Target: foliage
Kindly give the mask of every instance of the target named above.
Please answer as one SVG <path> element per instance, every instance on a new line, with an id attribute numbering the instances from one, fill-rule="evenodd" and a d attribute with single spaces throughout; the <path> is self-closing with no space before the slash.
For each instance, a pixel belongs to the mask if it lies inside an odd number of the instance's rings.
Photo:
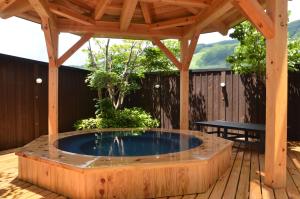
<path id="1" fill-rule="evenodd" d="M 165 55 L 158 47 L 152 45 L 147 47 L 144 52 L 144 56 L 142 59 L 141 64 L 146 68 L 144 69 L 148 72 L 165 71 L 175 70 L 176 68 L 174 65 Z M 180 57 L 180 53 L 179 42 L 175 40 L 167 40 L 163 42 L 168 49 L 178 58 Z"/>
<path id="2" fill-rule="evenodd" d="M 121 42 L 112 44 L 111 39 L 93 39 L 96 48 L 92 51 L 92 46 L 89 42 L 89 47 L 83 51 L 88 54 L 88 57 L 86 67 L 92 71 L 87 78 L 86 81 L 91 88 L 98 90 L 98 96 L 100 101 L 103 96 L 103 90 L 107 91 L 110 99 L 116 110 L 122 106 L 125 96 L 132 91 L 138 89 L 137 78 L 142 78 L 145 72 L 162 71 L 169 71 L 175 68 L 174 66 L 158 48 L 150 44 L 149 42 L 133 40 L 122 40 Z M 178 43 L 173 40 L 167 40 L 165 43 L 167 47 L 177 55 L 179 54 L 179 50 Z"/>
<path id="3" fill-rule="evenodd" d="M 264 37 L 248 22 L 243 22 L 235 27 L 234 32 L 229 36 L 240 41 L 240 45 L 237 46 L 232 55 L 227 57 L 227 61 L 231 64 L 233 70 L 237 73 L 243 74 L 250 73 L 256 73 L 260 75 L 265 75 L 266 57 L 266 45 Z M 300 39 L 296 39 L 294 40 L 289 40 L 288 45 L 288 64 L 289 70 L 294 71 L 299 71 L 299 65 L 297 65 L 300 61 L 299 51 L 300 49 Z"/>
<path id="4" fill-rule="evenodd" d="M 300 38 L 297 39 L 289 41 L 288 48 L 288 58 L 289 70 L 292 71 L 297 72 L 295 71 L 300 71 Z"/>
<path id="5" fill-rule="evenodd" d="M 145 127 L 151 128 L 160 126 L 158 120 L 152 118 L 151 115 L 140 108 L 126 108 L 122 110 L 115 110 L 109 99 L 104 99 L 97 103 L 99 107 L 99 111 L 95 118 L 84 119 L 76 122 L 75 127 L 78 130 L 88 129 L 103 128 L 147 128 Z"/>
<path id="6" fill-rule="evenodd" d="M 230 53 L 227 52 L 233 52 L 235 47 L 239 45 L 239 41 L 235 40 L 225 40 L 219 42 L 208 44 L 198 44 L 196 48 L 190 68 L 193 69 L 200 69 L 221 68 L 225 68 L 230 67 L 230 65 L 226 60 L 226 55 L 225 57 L 223 56 Z M 289 39 L 290 41 L 295 40 L 299 40 L 300 36 L 300 20 L 296 21 L 288 23 Z M 213 56 L 213 59 L 209 58 Z M 200 40 L 201 42 L 201 38 L 200 36 Z"/>
<path id="7" fill-rule="evenodd" d="M 86 66 L 92 71 L 87 78 L 86 81 L 90 87 L 98 90 L 98 96 L 100 101 L 103 95 L 102 90 L 107 89 L 109 97 L 113 105 L 116 109 L 123 105 L 124 97 L 131 91 L 139 88 L 139 87 L 135 80 L 134 76 L 142 76 L 144 71 L 140 63 L 142 55 L 143 55 L 145 46 L 148 45 L 142 41 L 125 40 L 121 43 L 115 44 L 111 44 L 111 39 L 95 39 L 94 42 L 97 46 L 96 50 L 92 50 L 91 44 L 85 51 L 89 55 L 88 61 Z"/>
<path id="8" fill-rule="evenodd" d="M 265 40 L 257 30 L 248 22 L 243 22 L 235 27 L 234 32 L 229 36 L 240 41 L 240 45 L 238 45 L 231 56 L 228 56 L 227 60 L 231 65 L 234 72 L 241 73 L 249 73 L 256 72 L 264 75 L 265 67 L 265 58 L 266 54 L 265 45 Z"/>

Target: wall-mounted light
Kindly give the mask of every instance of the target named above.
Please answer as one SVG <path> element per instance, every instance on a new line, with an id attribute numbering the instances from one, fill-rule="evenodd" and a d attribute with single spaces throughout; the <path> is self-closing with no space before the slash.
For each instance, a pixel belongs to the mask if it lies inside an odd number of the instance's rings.
<path id="1" fill-rule="evenodd" d="M 154 87 L 154 88 L 159 89 L 160 87 L 159 83 L 158 85 L 157 83 Z"/>
<path id="2" fill-rule="evenodd" d="M 42 83 L 42 79 L 40 78 L 36 78 L 36 82 L 37 84 L 41 84 Z"/>
<path id="3" fill-rule="evenodd" d="M 223 89 L 226 85 L 225 82 L 221 82 L 223 83 L 220 83 L 220 85 Z"/>

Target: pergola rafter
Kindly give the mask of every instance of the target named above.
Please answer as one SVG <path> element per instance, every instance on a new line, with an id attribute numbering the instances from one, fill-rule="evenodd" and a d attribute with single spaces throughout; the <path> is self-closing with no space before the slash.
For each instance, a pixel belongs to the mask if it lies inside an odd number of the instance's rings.
<path id="1" fill-rule="evenodd" d="M 4 11 L 18 0 L 1 0 L 0 3 L 0 11 L 3 12 Z"/>
<path id="2" fill-rule="evenodd" d="M 58 134 L 58 67 L 65 61 L 93 35 L 97 37 L 129 38 L 134 39 L 145 39 L 152 40 L 166 55 L 180 71 L 180 129 L 189 129 L 189 66 L 200 34 L 210 32 L 218 32 L 225 34 L 233 26 L 247 19 L 265 36 L 267 43 L 267 71 L 266 80 L 267 94 L 266 139 L 265 182 L 272 187 L 284 187 L 286 182 L 286 137 L 287 127 L 286 123 L 287 117 L 287 0 L 191 0 L 102 0 L 98 1 L 86 0 L 30 0 L 26 1 L 18 0 L 0 0 L 0 17 L 5 18 L 16 16 L 41 24 L 44 32 L 49 58 L 49 138 Z M 58 34 L 61 32 L 73 33 L 82 36 L 80 40 L 58 59 Z M 179 39 L 181 46 L 181 56 L 179 61 L 161 41 L 164 39 Z"/>
<path id="3" fill-rule="evenodd" d="M 18 0 L 14 0 L 16 1 L 11 1 L 7 4 L 5 4 L 6 6 L 7 7 L 3 6 L 1 8 L 1 4 L 0 7 L 0 12 L 2 8 L 2 10 L 1 14 L 0 15 L 1 18 L 6 19 L 19 14 L 22 13 L 29 11 L 31 8 L 31 6 L 28 1 Z"/>

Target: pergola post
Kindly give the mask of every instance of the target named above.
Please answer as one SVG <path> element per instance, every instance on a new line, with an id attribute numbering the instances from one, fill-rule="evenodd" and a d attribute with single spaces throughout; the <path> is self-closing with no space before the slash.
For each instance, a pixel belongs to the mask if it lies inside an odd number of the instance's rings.
<path id="1" fill-rule="evenodd" d="M 49 140 L 51 143 L 56 140 L 56 139 L 58 135 L 58 67 L 57 65 L 53 65 L 49 63 L 48 78 L 48 130 Z"/>
<path id="2" fill-rule="evenodd" d="M 266 77 L 266 138 L 265 161 L 265 184 L 275 188 L 281 188 L 286 186 L 286 168 L 287 146 L 287 100 L 288 86 L 287 49 L 287 25 L 288 21 L 287 6 L 287 0 L 267 0 L 267 11 L 269 15 L 274 23 L 274 37 L 267 39 L 267 55 L 266 62 L 267 66 Z"/>
<path id="3" fill-rule="evenodd" d="M 188 50 L 188 40 L 184 38 L 180 40 L 181 63 L 180 74 L 180 129 L 186 130 L 189 129 L 189 66 L 187 62 Z"/>
<path id="4" fill-rule="evenodd" d="M 180 62 L 173 54 L 160 40 L 161 39 L 154 38 L 152 39 L 153 43 L 159 47 L 178 69 L 180 73 L 180 129 L 185 130 L 189 129 L 189 68 L 195 49 L 196 48 L 200 32 L 201 31 L 196 31 L 192 36 L 191 38 L 185 37 L 179 40 L 180 44 Z"/>
<path id="5" fill-rule="evenodd" d="M 47 44 L 47 39 L 48 37 L 46 31 L 48 30 L 44 30 L 46 43 L 48 47 L 47 46 L 48 50 L 50 45 L 51 46 L 53 54 L 48 51 L 49 60 L 48 75 L 48 129 L 49 143 L 52 143 L 57 139 L 58 135 L 58 93 L 59 89 L 58 85 L 59 79 L 59 75 L 58 54 L 58 33 L 55 29 L 54 27 L 47 27 L 54 30 L 50 31 L 52 34 L 52 43 L 51 45 Z"/>

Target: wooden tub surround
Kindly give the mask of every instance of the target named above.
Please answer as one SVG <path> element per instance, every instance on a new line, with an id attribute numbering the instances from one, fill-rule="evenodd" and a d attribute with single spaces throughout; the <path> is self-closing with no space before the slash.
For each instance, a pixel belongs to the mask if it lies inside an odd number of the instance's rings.
<path id="1" fill-rule="evenodd" d="M 44 188 L 71 198 L 126 198 L 130 199 L 135 198 L 151 198 L 182 195 L 200 193 L 207 191 L 230 166 L 230 162 L 233 142 L 197 131 L 177 130 L 151 129 L 157 131 L 170 132 L 193 135 L 202 140 L 204 142 L 199 146 L 183 152 L 149 156 L 121 157 L 116 157 L 90 156 L 70 153 L 59 150 L 54 145 L 48 144 L 48 136 L 43 136 L 25 146 L 21 151 L 16 153 L 19 159 L 19 178 Z M 59 138 L 86 133 L 112 131 L 112 129 L 106 130 L 69 132 L 60 134 Z"/>

